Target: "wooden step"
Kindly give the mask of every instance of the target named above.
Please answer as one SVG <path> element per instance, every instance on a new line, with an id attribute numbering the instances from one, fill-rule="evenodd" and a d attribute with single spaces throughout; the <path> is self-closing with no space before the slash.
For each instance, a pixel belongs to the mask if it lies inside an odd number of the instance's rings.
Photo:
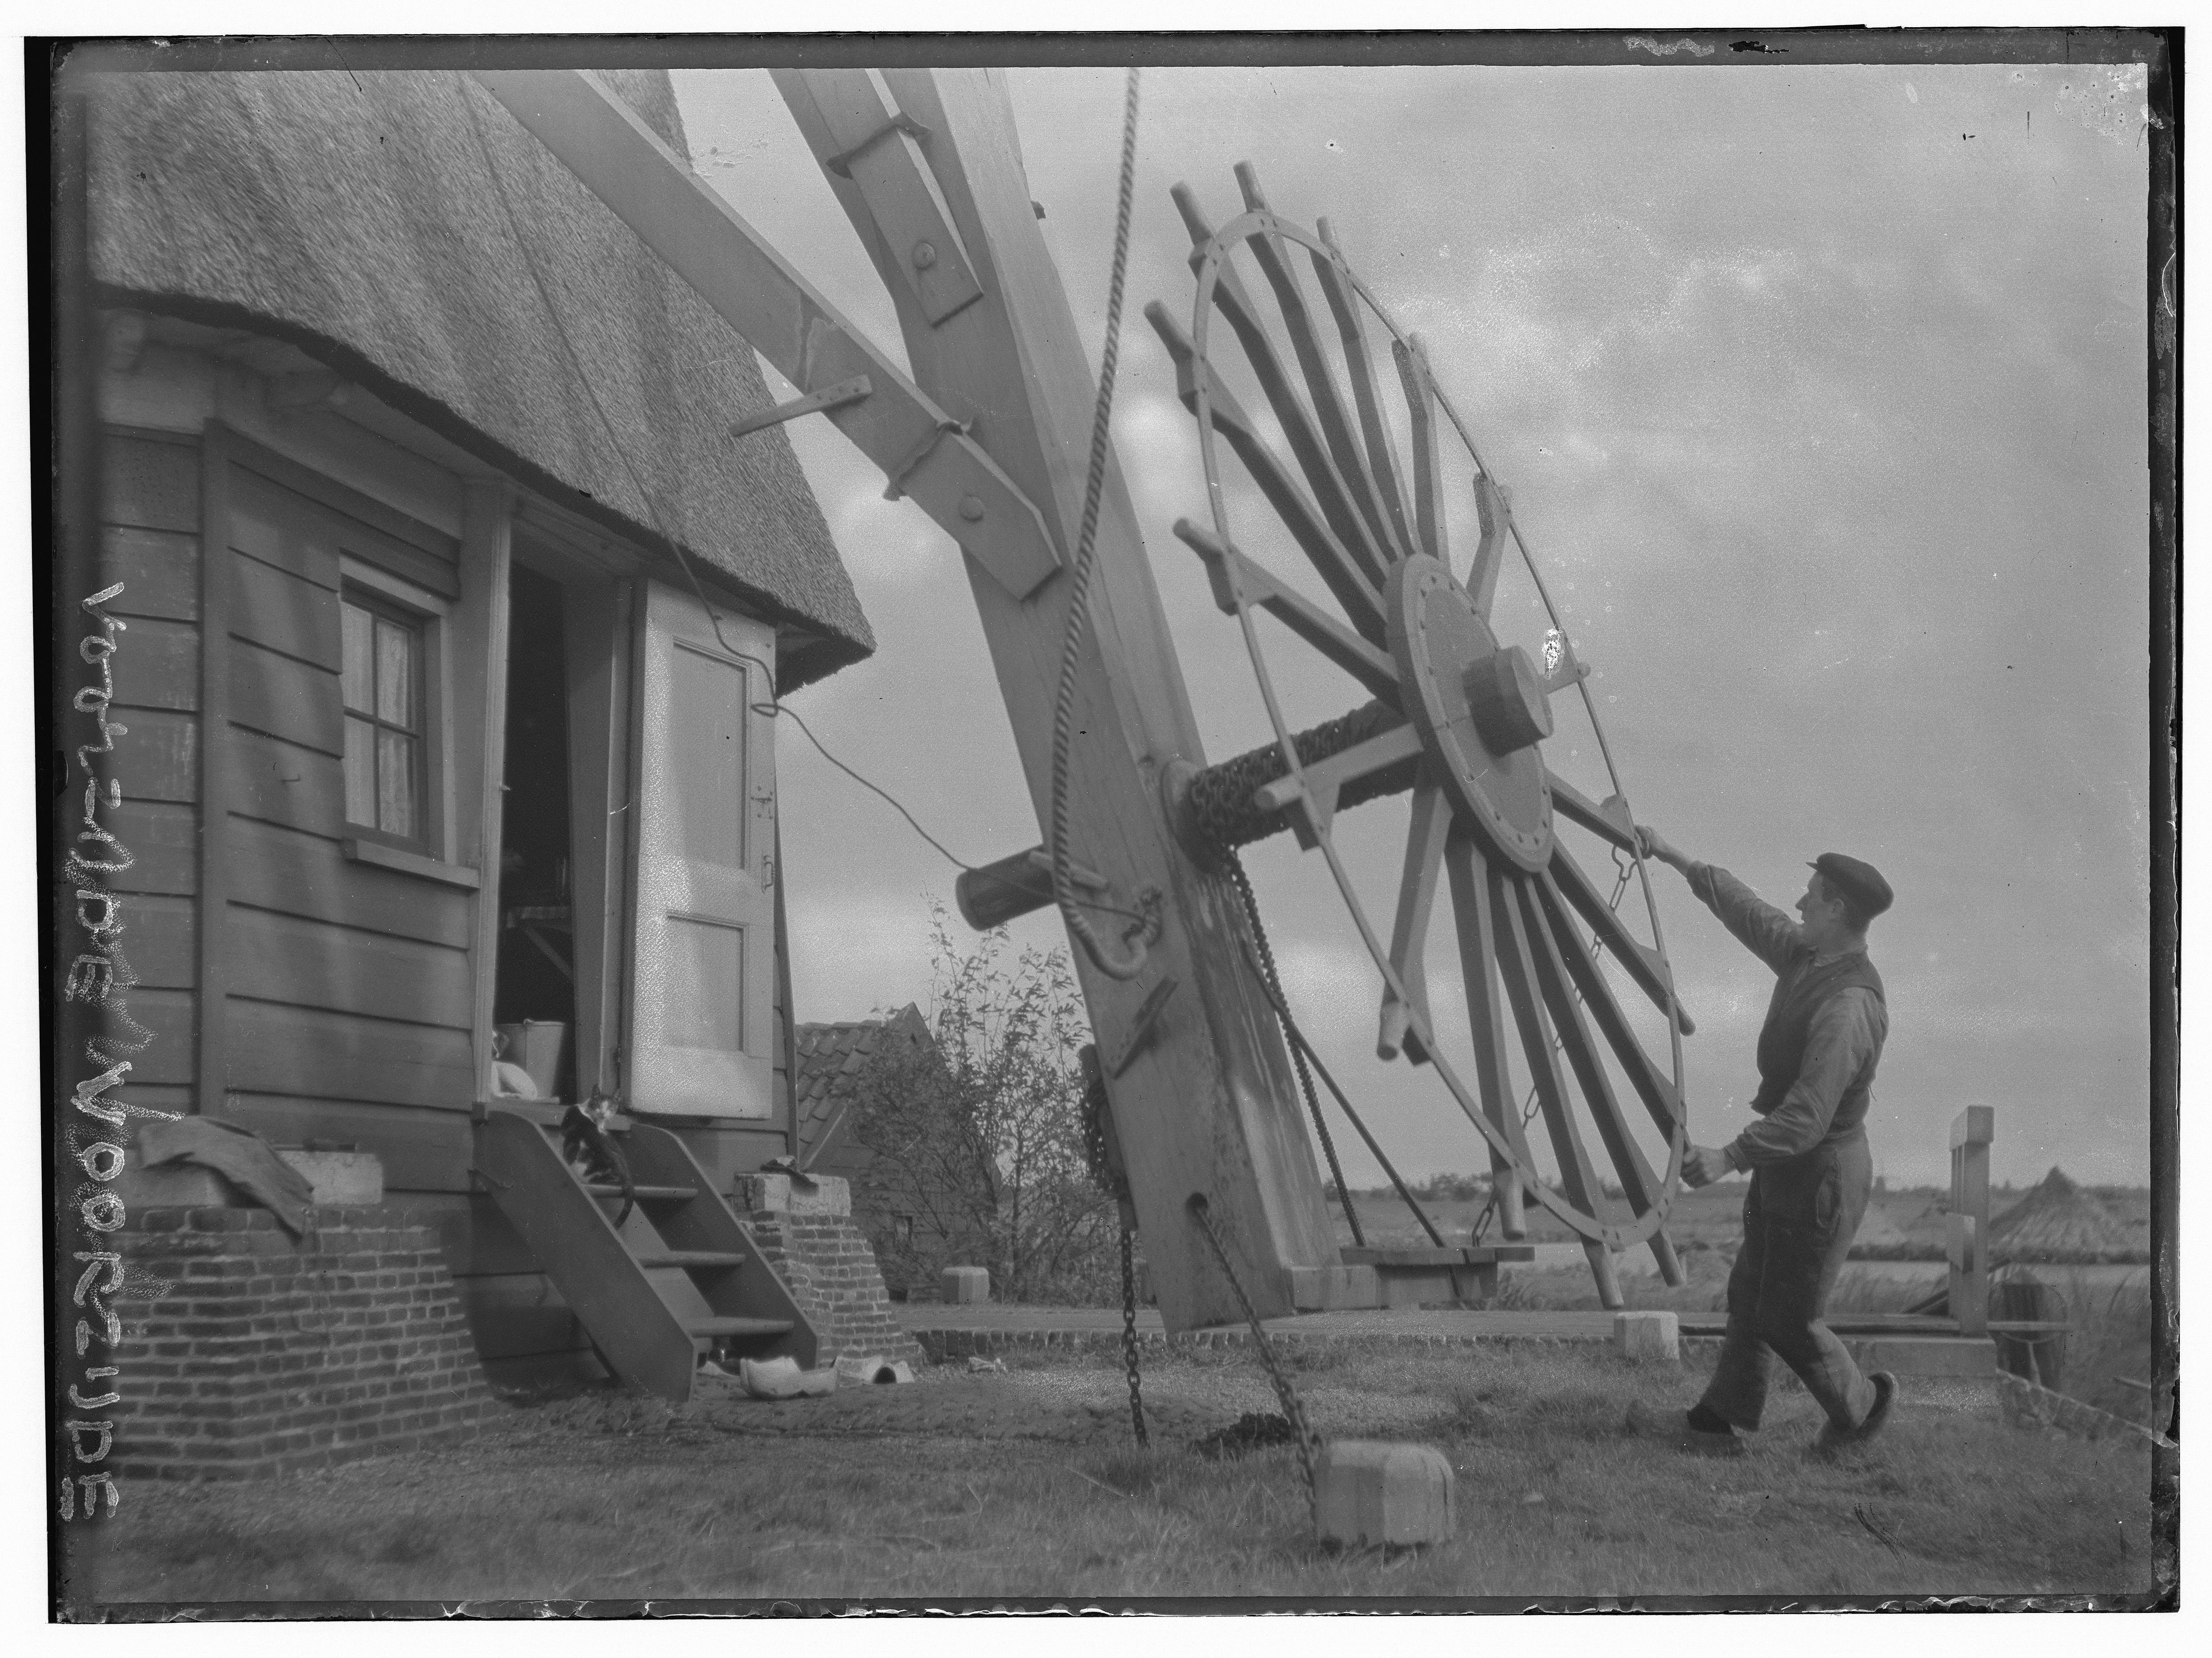
<path id="1" fill-rule="evenodd" d="M 636 1199 L 641 1202 L 678 1201 L 692 1199 L 699 1194 L 696 1187 L 653 1185 L 639 1183 L 634 1185 L 632 1191 Z M 613 1183 L 593 1182 L 586 1186 L 587 1192 L 595 1198 L 620 1198 L 623 1195 L 622 1187 Z"/>
<path id="2" fill-rule="evenodd" d="M 733 1267 L 743 1264 L 747 1258 L 740 1253 L 708 1250 L 686 1250 L 676 1249 L 648 1250 L 641 1249 L 635 1253 L 640 1266 L 646 1268 L 670 1267 L 705 1268 Z"/>
<path id="3" fill-rule="evenodd" d="M 684 1326 L 688 1334 L 702 1337 L 774 1336 L 789 1333 L 794 1327 L 793 1321 L 738 1316 L 714 1316 L 692 1320 Z"/>

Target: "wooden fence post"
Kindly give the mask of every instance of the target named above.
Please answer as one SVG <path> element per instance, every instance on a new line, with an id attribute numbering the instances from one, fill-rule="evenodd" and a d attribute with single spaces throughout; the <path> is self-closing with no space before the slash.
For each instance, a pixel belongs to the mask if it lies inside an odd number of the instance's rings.
<path id="1" fill-rule="evenodd" d="M 1988 1322 L 1989 1269 L 1987 1242 L 1989 1223 L 1989 1147 L 1994 1138 L 1994 1108 L 1977 1105 L 1966 1108 L 1954 1119 L 1950 1135 L 1951 1193 L 1948 1242 L 1949 1312 L 1965 1335 L 1985 1334 Z"/>

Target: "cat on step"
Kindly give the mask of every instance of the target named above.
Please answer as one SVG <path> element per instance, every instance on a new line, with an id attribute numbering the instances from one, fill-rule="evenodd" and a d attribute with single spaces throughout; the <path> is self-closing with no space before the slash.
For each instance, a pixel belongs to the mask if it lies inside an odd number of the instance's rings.
<path id="1" fill-rule="evenodd" d="M 624 1201 L 612 1224 L 619 1229 L 635 1206 L 635 1182 L 628 1160 L 609 1127 L 617 1108 L 614 1100 L 596 1088 L 583 1103 L 567 1106 L 561 1121 L 562 1157 L 586 1184 L 618 1184 Z"/>

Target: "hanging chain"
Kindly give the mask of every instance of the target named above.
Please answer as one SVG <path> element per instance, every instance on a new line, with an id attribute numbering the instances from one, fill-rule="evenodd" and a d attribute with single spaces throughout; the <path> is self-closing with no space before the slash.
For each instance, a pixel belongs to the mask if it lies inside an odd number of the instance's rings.
<path id="1" fill-rule="evenodd" d="M 1356 1246 L 1365 1247 L 1364 1233 L 1320 1105 L 1302 1043 L 1286 1028 L 1284 1033 L 1299 1084 Z M 1252 885 L 1236 850 L 1224 847 L 1220 853 L 1241 897 L 1257 947 L 1259 961 L 1279 1024 L 1286 1023 L 1282 1014 L 1287 1005 Z"/>
<path id="2" fill-rule="evenodd" d="M 1616 872 L 1616 883 L 1607 902 L 1607 908 L 1616 913 L 1633 874 L 1633 863 L 1623 864 L 1620 847 L 1615 847 L 1612 852 L 1612 860 Z M 1470 1244 L 1480 1245 L 1497 1207 L 1497 1196 L 1494 1180 L 1492 1193 L 1474 1222 L 1470 1236 Z M 1522 1105 L 1521 1122 L 1523 1137 L 1540 1111 L 1540 1096 L 1534 1083 Z M 1603 938 L 1594 934 L 1590 944 L 1593 962 L 1605 947 Z M 1564 1042 L 1554 1034 L 1553 1052 L 1564 1052 Z M 1585 999 L 1578 988 L 1574 993 L 1574 999 L 1578 1005 Z"/>
<path id="3" fill-rule="evenodd" d="M 1319 1515 L 1314 1459 L 1322 1442 L 1310 1428 L 1295 1390 L 1253 1305 L 1237 1275 L 1204 1195 L 1194 1192 L 1188 1200 L 1187 1209 L 1208 1242 L 1250 1328 L 1257 1352 L 1274 1388 L 1285 1418 L 1292 1430 L 1310 1513 L 1317 1528 Z"/>
<path id="4" fill-rule="evenodd" d="M 1118 1169 L 1108 1140 L 1107 1115 L 1109 1099 L 1103 1073 L 1097 1062 L 1095 1046 L 1085 1048 L 1082 1061 L 1087 1078 L 1082 1127 L 1084 1152 L 1092 1181 L 1115 1199 L 1120 1231 L 1120 1260 L 1123 1311 L 1122 1357 L 1127 1382 L 1133 1436 L 1139 1448 L 1150 1447 L 1143 1409 L 1136 1319 L 1136 1294 L 1133 1258 L 1133 1230 L 1129 1222 L 1132 1199 L 1127 1178 Z"/>
<path id="5" fill-rule="evenodd" d="M 1120 1255 L 1123 1298 L 1123 1359 L 1128 1392 L 1133 1437 L 1140 1448 L 1148 1448 L 1149 1438 L 1143 1410 L 1136 1321 L 1136 1297 L 1132 1230 L 1125 1225 L 1121 1229 Z"/>

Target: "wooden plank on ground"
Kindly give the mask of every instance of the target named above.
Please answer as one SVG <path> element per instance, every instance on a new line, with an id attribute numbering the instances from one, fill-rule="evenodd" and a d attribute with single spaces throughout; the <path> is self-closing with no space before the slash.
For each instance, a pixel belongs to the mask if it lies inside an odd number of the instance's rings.
<path id="1" fill-rule="evenodd" d="M 467 951 L 233 904 L 229 920 L 232 959 L 228 984 L 233 993 L 266 1001 L 465 1029 L 471 1024 L 471 978 Z"/>
<path id="2" fill-rule="evenodd" d="M 234 818 L 231 827 L 233 900 L 240 904 L 461 950 L 470 946 L 473 894 L 463 889 L 430 882 L 343 858 L 337 841 L 270 824 Z"/>
<path id="3" fill-rule="evenodd" d="M 312 1098 L 346 1099 L 435 1108 L 465 1115 L 475 1097 L 470 1043 L 466 1030 L 374 1019 L 232 996 L 227 1014 L 228 1084 L 233 1090 Z"/>
<path id="4" fill-rule="evenodd" d="M 191 622 L 199 616 L 198 540 L 197 535 L 110 525 L 103 529 L 100 583 L 102 588 L 121 583 L 125 589 L 106 608 L 120 616 Z"/>

